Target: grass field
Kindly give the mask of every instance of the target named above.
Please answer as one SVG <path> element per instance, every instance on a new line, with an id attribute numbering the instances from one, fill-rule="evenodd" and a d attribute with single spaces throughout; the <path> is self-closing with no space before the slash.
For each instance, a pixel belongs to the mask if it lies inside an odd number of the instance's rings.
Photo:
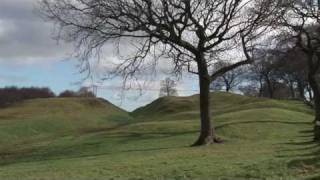
<path id="1" fill-rule="evenodd" d="M 154 102 L 131 113 L 126 112 L 103 100 L 87 99 L 47 99 L 31 100 L 0 111 L 0 180 L 55 180 L 134 179 L 203 179 L 232 180 L 243 179 L 298 180 L 302 179 L 313 180 L 320 179 L 320 146 L 312 141 L 312 131 L 313 111 L 299 101 L 281 101 L 253 98 L 224 93 L 214 93 L 212 97 L 212 112 L 219 136 L 224 139 L 224 143 L 201 147 L 189 147 L 198 137 L 199 119 L 198 96 L 184 97 L 170 97 L 158 99 Z"/>

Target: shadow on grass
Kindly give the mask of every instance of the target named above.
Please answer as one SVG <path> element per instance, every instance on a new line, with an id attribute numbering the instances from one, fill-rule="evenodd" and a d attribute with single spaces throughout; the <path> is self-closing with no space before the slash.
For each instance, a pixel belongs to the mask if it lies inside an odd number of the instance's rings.
<path id="1" fill-rule="evenodd" d="M 19 163 L 40 162 L 44 161 L 59 160 L 68 160 L 82 158 L 93 158 L 101 156 L 113 155 L 119 155 L 125 153 L 135 153 L 142 154 L 148 152 L 158 151 L 165 150 L 173 150 L 188 147 L 190 146 L 182 146 L 178 144 L 161 144 L 157 143 L 160 139 L 164 138 L 168 138 L 176 136 L 183 136 L 189 134 L 195 133 L 198 131 L 189 131 L 187 132 L 170 132 L 154 133 L 150 132 L 138 133 L 110 133 L 106 136 L 104 136 L 97 138 L 89 139 L 89 141 L 83 141 L 72 143 L 72 140 L 65 144 L 25 149 L 21 149 L 17 151 L 13 152 L 0 152 L 0 166 L 4 166 Z M 143 141 L 145 140 L 150 140 L 153 144 L 143 146 L 139 141 Z M 127 148 L 126 144 L 130 144 Z"/>
<path id="2" fill-rule="evenodd" d="M 16 163 L 40 161 L 66 159 L 93 157 L 107 155 L 117 155 L 122 153 L 135 152 L 147 152 L 165 150 L 189 147 L 190 144 L 183 145 L 166 143 L 162 144 L 156 142 L 162 139 L 199 133 L 198 130 L 191 131 L 175 132 L 113 132 L 133 123 L 125 123 L 114 127 L 90 129 L 85 129 L 81 130 L 79 136 L 74 139 L 69 140 L 61 144 L 57 144 L 33 147 L 32 144 L 24 144 L 21 149 L 17 149 L 13 151 L 8 150 L 8 152 L 0 152 L 0 166 Z M 235 122 L 227 123 L 217 126 L 216 129 L 224 128 L 228 126 L 243 124 L 260 123 L 276 123 L 297 125 L 302 124 L 309 124 L 304 122 L 269 121 L 242 121 L 240 122 Z M 94 135 L 88 139 L 80 139 L 87 135 Z M 146 141 L 151 144 L 144 145 Z"/>
<path id="3" fill-rule="evenodd" d="M 280 145 L 291 146 L 291 148 L 282 150 L 279 152 L 291 152 L 298 151 L 302 152 L 306 151 L 315 150 L 319 148 L 320 148 L 320 144 L 314 141 L 313 138 L 313 131 L 311 130 L 303 130 L 298 132 L 300 133 L 298 134 L 303 134 L 296 137 L 295 138 L 292 142 L 281 143 Z M 308 156 L 313 155 L 313 153 L 306 153 L 303 155 Z M 297 147 L 298 145 L 298 149 Z M 303 156 L 302 154 L 301 156 Z"/>
<path id="4" fill-rule="evenodd" d="M 317 176 L 313 176 L 305 179 L 306 180 L 320 180 L 320 175 L 315 175 Z"/>
<path id="5" fill-rule="evenodd" d="M 303 138 L 297 142 L 283 143 L 285 145 L 290 147 L 291 146 L 293 148 L 282 150 L 279 152 L 287 155 L 277 156 L 279 157 L 292 159 L 287 164 L 287 165 L 289 169 L 293 169 L 299 175 L 310 175 L 317 173 L 320 167 L 320 143 L 313 140 L 313 130 L 309 130 L 305 131 L 301 131 L 299 133 L 303 135 L 298 137 L 302 138 L 301 137 Z M 306 179 L 308 180 L 320 180 L 320 176 L 316 175 L 309 178 Z"/>
<path id="6" fill-rule="evenodd" d="M 123 153 L 133 153 L 135 152 L 143 154 L 149 152 L 165 150 L 176 150 L 182 148 L 189 147 L 189 143 L 184 145 L 173 143 L 163 143 L 165 144 L 158 143 L 161 139 L 181 136 L 182 137 L 192 134 L 197 134 L 199 130 L 179 132 L 133 132 L 129 133 L 117 132 L 111 132 L 120 129 L 131 124 L 132 123 L 126 123 L 110 128 L 104 128 L 90 129 L 81 131 L 80 136 L 74 140 L 72 139 L 60 144 L 56 144 L 45 146 L 38 146 L 32 147 L 32 145 L 25 146 L 19 150 L 4 152 L 0 152 L 0 166 L 4 166 L 17 163 L 39 162 L 43 161 L 54 160 L 85 158 L 92 158 L 109 155 L 120 155 Z M 306 124 L 310 124 L 303 122 L 269 121 L 242 121 L 240 122 L 236 122 L 226 123 L 216 127 L 218 129 L 233 125 L 257 123 L 276 123 L 297 125 Z M 87 139 L 80 139 L 84 136 L 89 134 L 94 136 Z M 303 142 L 297 145 L 304 145 L 304 143 L 312 143 L 310 142 Z M 148 144 L 144 145 L 145 140 L 148 140 Z"/>
<path id="7" fill-rule="evenodd" d="M 320 146 L 318 143 L 317 147 L 314 147 L 314 150 L 311 152 L 299 154 L 294 156 L 295 159 L 289 162 L 288 165 L 289 168 L 300 168 L 304 166 L 308 166 L 313 167 L 319 169 L 320 167 Z M 303 149 L 302 151 L 309 150 L 307 149 Z"/>
<path id="8" fill-rule="evenodd" d="M 228 126 L 243 124 L 249 124 L 266 123 L 276 123 L 280 124 L 297 125 L 307 125 L 312 123 L 306 122 L 298 122 L 282 121 L 241 121 L 239 122 L 235 122 L 227 123 L 217 126 L 216 129 L 219 129 L 224 128 Z"/>

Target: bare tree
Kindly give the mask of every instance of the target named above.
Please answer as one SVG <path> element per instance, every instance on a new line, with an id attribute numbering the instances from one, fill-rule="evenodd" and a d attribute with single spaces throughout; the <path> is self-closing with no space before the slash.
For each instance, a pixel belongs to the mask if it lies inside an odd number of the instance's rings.
<path id="1" fill-rule="evenodd" d="M 313 92 L 316 115 L 315 120 L 314 136 L 315 140 L 320 140 L 320 80 L 319 76 L 320 68 L 320 8 L 320 1 L 309 1 L 309 3 L 297 3 L 297 1 L 289 0 L 285 5 L 286 13 L 281 20 L 280 25 L 285 32 L 284 34 L 288 35 L 288 39 L 291 40 L 291 45 L 301 50 L 305 55 L 308 66 L 308 81 L 311 88 Z"/>
<path id="2" fill-rule="evenodd" d="M 223 89 L 227 92 L 229 92 L 233 90 L 238 86 L 241 84 L 244 79 L 243 77 L 245 70 L 245 68 L 244 67 L 240 67 L 229 71 L 225 73 L 219 77 L 211 84 L 210 89 L 213 90 L 218 90 L 218 91 Z M 222 68 L 226 66 L 228 66 L 231 64 L 228 62 L 221 62 L 217 64 L 218 68 Z"/>
<path id="3" fill-rule="evenodd" d="M 264 96 L 265 97 L 274 98 L 274 93 L 276 89 L 277 79 L 275 75 L 275 65 L 274 65 L 276 58 L 275 54 L 275 50 L 265 49 L 259 49 L 255 51 L 256 55 L 257 53 L 256 60 L 252 65 L 250 68 L 251 74 L 251 80 L 258 82 L 259 86 L 259 95 L 260 97 Z"/>
<path id="4" fill-rule="evenodd" d="M 161 87 L 160 88 L 159 97 L 168 96 L 176 96 L 178 95 L 177 88 L 176 90 L 177 83 L 176 81 L 169 78 L 165 78 L 167 79 L 161 81 L 160 84 Z"/>
<path id="5" fill-rule="evenodd" d="M 280 79 L 282 79 L 287 85 L 290 89 L 291 95 L 292 98 L 297 99 L 303 100 L 307 102 L 308 100 L 305 95 L 306 90 L 308 85 L 308 70 L 306 58 L 305 54 L 298 48 L 288 48 L 283 51 L 279 56 L 275 65 L 275 70 Z"/>
<path id="6" fill-rule="evenodd" d="M 113 74 L 120 75 L 126 79 L 135 78 L 137 74 L 143 74 L 144 69 L 157 65 L 158 58 L 154 58 L 154 62 L 150 62 L 150 57 L 165 57 L 172 60 L 175 74 L 187 71 L 198 75 L 200 88 L 200 109 L 201 129 L 199 138 L 193 145 L 211 144 L 219 141 L 215 133 L 214 126 L 211 121 L 209 88 L 210 83 L 225 73 L 238 67 L 253 62 L 250 53 L 257 40 L 265 30 L 267 26 L 265 20 L 275 13 L 277 2 L 270 0 L 146 0 L 42 0 L 39 9 L 47 19 L 54 22 L 58 25 L 60 38 L 75 43 L 78 48 L 83 51 L 83 62 L 94 53 L 102 49 L 107 42 L 125 40 L 133 43 L 136 50 L 134 55 L 125 59 L 114 69 Z M 233 59 L 231 64 L 220 69 L 212 69 L 215 62 Z M 234 58 L 230 56 L 236 54 Z"/>
<path id="7" fill-rule="evenodd" d="M 91 91 L 89 87 L 81 87 L 78 91 L 77 93 L 79 97 L 92 97 L 90 98 L 96 97 L 94 93 Z"/>
<path id="8" fill-rule="evenodd" d="M 295 47 L 284 47 L 282 46 L 288 42 L 281 42 L 276 46 L 270 49 L 262 49 L 256 50 L 258 55 L 257 54 L 255 62 L 250 66 L 243 77 L 245 82 L 241 87 L 241 91 L 248 95 L 248 90 L 252 95 L 258 88 L 259 96 L 274 98 L 287 98 L 298 99 L 303 100 L 309 104 L 309 99 L 313 98 L 306 98 L 305 94 L 307 90 L 308 85 L 307 74 L 308 71 L 305 54 L 302 51 Z"/>

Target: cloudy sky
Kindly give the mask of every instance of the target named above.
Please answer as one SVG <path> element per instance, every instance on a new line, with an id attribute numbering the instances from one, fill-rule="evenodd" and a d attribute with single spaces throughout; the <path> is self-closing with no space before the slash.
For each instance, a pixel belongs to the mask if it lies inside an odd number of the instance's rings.
<path id="1" fill-rule="evenodd" d="M 36 5 L 37 0 L 1 0 L 0 9 L 0 87 L 11 86 L 29 86 L 50 87 L 56 94 L 66 89 L 76 90 L 83 84 L 88 85 L 91 81 L 87 80 L 83 81 L 85 75 L 80 73 L 77 67 L 78 63 L 77 59 L 70 57 L 73 50 L 71 45 L 53 40 L 53 25 L 41 19 L 34 9 Z M 122 79 L 117 79 L 109 80 L 99 84 L 98 95 L 127 110 L 132 110 L 138 107 L 149 103 L 158 97 L 159 91 L 159 80 L 165 78 L 166 74 L 160 74 L 152 80 L 147 88 L 143 91 L 132 90 L 121 92 Z M 179 95 L 189 95 L 197 93 L 197 82 L 195 77 L 187 76 L 178 82 Z M 114 57 L 113 53 L 106 53 L 110 57 L 102 57 L 106 62 Z M 107 45 L 107 50 L 112 52 L 112 45 Z"/>

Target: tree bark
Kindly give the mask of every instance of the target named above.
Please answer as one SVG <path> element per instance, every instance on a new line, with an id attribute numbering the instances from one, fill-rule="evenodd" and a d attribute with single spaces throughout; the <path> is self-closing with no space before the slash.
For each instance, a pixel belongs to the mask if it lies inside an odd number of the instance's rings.
<path id="1" fill-rule="evenodd" d="M 272 86 L 271 79 L 270 81 L 269 77 L 266 77 L 267 86 L 269 93 L 269 98 L 273 99 L 274 97 L 274 90 Z"/>
<path id="2" fill-rule="evenodd" d="M 312 73 L 312 71 L 309 75 L 309 83 L 311 88 L 312 88 L 314 96 L 314 104 L 315 110 L 314 133 L 314 140 L 316 141 L 320 141 L 320 90 L 316 77 L 316 73 Z"/>
<path id="3" fill-rule="evenodd" d="M 314 140 L 316 141 L 320 141 L 320 104 L 319 100 L 316 100 L 319 102 L 316 102 L 314 108 L 315 106 L 315 120 L 314 124 L 315 122 L 314 129 Z M 318 99 L 320 98 L 316 98 Z"/>
<path id="4" fill-rule="evenodd" d="M 307 88 L 309 99 L 310 102 L 314 100 L 312 89 L 311 90 L 310 86 L 307 86 Z"/>
<path id="5" fill-rule="evenodd" d="M 231 88 L 231 86 L 229 82 L 226 78 L 223 77 L 224 82 L 225 84 L 225 88 L 226 92 L 230 92 Z"/>
<path id="6" fill-rule="evenodd" d="M 229 93 L 231 88 L 232 87 L 228 84 L 226 84 L 226 92 L 228 92 Z"/>
<path id="7" fill-rule="evenodd" d="M 260 84 L 259 91 L 259 96 L 257 97 L 262 97 L 263 95 L 263 88 L 262 77 L 259 77 L 259 86 Z"/>
<path id="8" fill-rule="evenodd" d="M 211 121 L 210 102 L 210 87 L 211 79 L 208 72 L 207 65 L 204 61 L 198 63 L 199 80 L 200 88 L 200 111 L 201 127 L 200 134 L 198 140 L 191 146 L 196 146 L 207 145 L 212 144 L 220 141 L 216 138 L 215 134 L 215 130 L 213 125 Z"/>
<path id="9" fill-rule="evenodd" d="M 298 88 L 299 94 L 299 98 L 303 100 L 306 100 L 305 93 L 304 94 L 305 87 L 302 82 L 298 81 Z"/>
<path id="10" fill-rule="evenodd" d="M 290 80 L 289 85 L 291 96 L 291 98 L 295 99 L 296 98 L 295 93 L 295 91 L 294 86 L 292 80 L 291 82 Z"/>

